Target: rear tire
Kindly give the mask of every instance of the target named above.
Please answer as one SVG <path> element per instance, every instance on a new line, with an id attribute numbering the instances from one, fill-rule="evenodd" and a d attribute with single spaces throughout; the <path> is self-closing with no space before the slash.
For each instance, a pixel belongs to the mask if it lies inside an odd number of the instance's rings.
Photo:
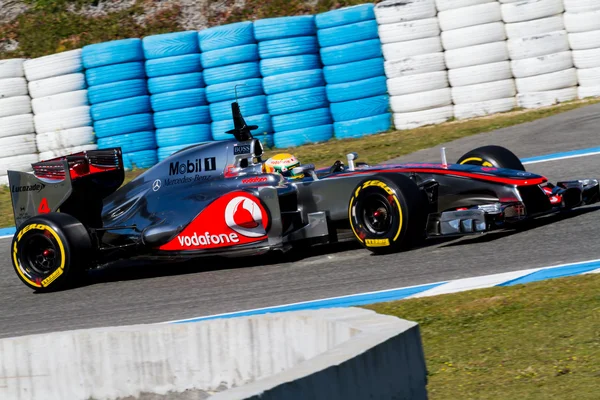
<path id="1" fill-rule="evenodd" d="M 503 147 L 494 145 L 490 145 L 477 148 L 468 152 L 459 159 L 457 163 L 459 164 L 476 165 L 486 167 L 491 167 L 502 168 L 525 171 L 525 168 L 517 156 L 509 150 Z"/>
<path id="2" fill-rule="evenodd" d="M 49 213 L 28 219 L 18 230 L 14 235 L 11 247 L 11 253 L 13 266 L 17 275 L 26 286 L 40 292 L 46 292 L 65 288 L 75 283 L 79 274 L 90 261 L 92 253 L 92 241 L 86 228 L 76 219 L 68 214 L 58 213 Z"/>
<path id="3" fill-rule="evenodd" d="M 410 178 L 402 175 L 378 176 L 361 182 L 354 191 L 349 204 L 349 221 L 354 234 L 358 241 L 370 251 L 376 254 L 389 254 L 410 248 L 425 238 L 427 198 Z"/>

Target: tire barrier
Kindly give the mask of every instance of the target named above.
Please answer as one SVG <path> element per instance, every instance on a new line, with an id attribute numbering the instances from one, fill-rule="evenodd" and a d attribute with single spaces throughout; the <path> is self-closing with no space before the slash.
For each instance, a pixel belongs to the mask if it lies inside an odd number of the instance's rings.
<path id="1" fill-rule="evenodd" d="M 375 17 L 373 4 L 364 4 L 357 6 L 344 8 L 323 13 L 316 16 L 315 20 L 318 30 L 318 40 L 321 47 L 321 58 L 324 65 L 323 70 L 326 83 L 327 98 L 329 102 L 335 137 L 340 139 L 360 137 L 389 130 L 391 125 L 391 115 L 389 111 L 389 98 L 387 91 L 383 57 L 381 52 L 360 52 L 360 48 L 366 45 L 380 50 L 378 25 Z"/>
<path id="2" fill-rule="evenodd" d="M 0 185 L 8 185 L 7 169 L 26 171 L 31 171 L 31 163 L 39 161 L 35 140 L 35 134 L 31 102 L 23 67 L 24 59 L 11 59 L 9 60 L 0 60 Z"/>
<path id="3" fill-rule="evenodd" d="M 299 146 L 304 144 L 326 141 L 333 137 L 333 126 L 326 93 L 322 64 L 319 55 L 319 44 L 314 16 L 272 18 L 255 21 L 254 28 L 259 50 L 260 66 L 268 113 L 271 115 L 274 145 L 279 148 Z"/>
<path id="4" fill-rule="evenodd" d="M 175 144 L 185 147 L 194 144 L 210 140 L 210 120 L 201 60 L 201 55 L 197 31 L 186 31 L 149 36 L 144 38 L 142 44 L 145 57 L 145 68 L 148 79 L 148 90 L 150 94 L 150 103 L 153 113 L 153 120 L 156 131 L 152 137 L 155 141 L 154 145 L 158 148 L 157 157 L 159 162 L 172 154 L 168 149 Z M 124 138 L 125 143 L 142 143 L 145 139 L 149 147 L 151 139 L 139 132 Z M 138 148 L 134 157 L 143 158 L 148 148 Z"/>
<path id="5" fill-rule="evenodd" d="M 117 146 L 122 148 L 125 169 L 146 168 L 155 164 L 157 159 L 153 116 L 148 93 L 148 84 L 144 67 L 145 55 L 141 39 L 126 39 L 85 46 L 82 53 L 88 87 L 88 96 L 91 106 L 90 110 L 99 149 Z M 130 137 L 135 137 L 139 140 L 132 141 Z"/>

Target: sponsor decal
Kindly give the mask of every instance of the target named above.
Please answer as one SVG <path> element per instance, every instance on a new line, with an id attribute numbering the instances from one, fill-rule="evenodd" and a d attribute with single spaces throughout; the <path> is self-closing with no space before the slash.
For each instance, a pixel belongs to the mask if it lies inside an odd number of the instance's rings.
<path id="1" fill-rule="evenodd" d="M 160 190 L 162 184 L 160 179 L 156 179 L 153 183 L 152 188 L 154 192 Z"/>
<path id="2" fill-rule="evenodd" d="M 42 286 L 46 287 L 56 280 L 58 277 L 62 275 L 63 271 L 64 270 L 59 268 L 48 277 L 41 281 Z"/>
<path id="3" fill-rule="evenodd" d="M 211 203 L 178 235 L 172 240 L 158 249 L 172 251 L 181 250 L 202 250 L 253 243 L 267 239 L 267 230 L 269 219 L 267 211 L 256 197 L 246 192 L 238 191 L 222 196 Z"/>
<path id="4" fill-rule="evenodd" d="M 365 243 L 367 247 L 386 247 L 390 245 L 389 239 L 385 238 L 387 239 L 367 239 L 366 238 Z"/>
<path id="5" fill-rule="evenodd" d="M 237 145 L 233 147 L 234 155 L 249 154 L 251 151 L 251 146 L 249 145 Z"/>
<path id="6" fill-rule="evenodd" d="M 266 177 L 251 177 L 253 178 L 248 178 L 242 179 L 242 183 L 244 184 L 255 183 L 263 183 L 268 181 L 268 178 Z"/>
<path id="7" fill-rule="evenodd" d="M 192 182 L 205 181 L 210 179 L 210 176 L 204 175 L 198 175 L 198 174 L 193 177 L 189 176 L 185 176 L 180 178 L 175 178 L 173 179 L 169 178 L 165 179 L 165 186 L 171 186 L 175 185 L 191 183 Z"/>
<path id="8" fill-rule="evenodd" d="M 18 186 L 12 185 L 11 188 L 11 192 L 14 193 L 25 192 L 29 192 L 33 191 L 35 192 L 39 192 L 44 189 L 46 185 L 42 183 L 35 183 L 37 184 L 30 185 Z"/>
<path id="9" fill-rule="evenodd" d="M 363 184 L 362 188 L 366 188 L 370 186 L 376 186 L 381 188 L 385 190 L 388 194 L 393 195 L 394 195 L 394 193 L 392 189 L 383 182 L 382 182 L 378 180 L 371 180 L 373 181 L 368 181 Z"/>
<path id="10" fill-rule="evenodd" d="M 216 157 L 209 157 L 203 159 L 201 158 L 193 160 L 180 161 L 170 162 L 169 167 L 169 176 L 178 175 L 182 175 L 202 172 L 203 171 L 208 172 L 216 170 Z"/>

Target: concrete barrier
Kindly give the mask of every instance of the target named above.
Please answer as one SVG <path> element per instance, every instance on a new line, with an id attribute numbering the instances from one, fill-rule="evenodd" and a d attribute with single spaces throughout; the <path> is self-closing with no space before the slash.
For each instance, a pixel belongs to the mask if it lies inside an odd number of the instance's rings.
<path id="1" fill-rule="evenodd" d="M 182 324 L 156 324 L 69 331 L 4 339 L 0 340 L 0 400 L 45 399 L 199 399 L 211 397 L 216 400 L 233 399 L 366 399 L 426 399 L 426 371 L 419 330 L 416 323 L 356 308 L 283 313 Z"/>

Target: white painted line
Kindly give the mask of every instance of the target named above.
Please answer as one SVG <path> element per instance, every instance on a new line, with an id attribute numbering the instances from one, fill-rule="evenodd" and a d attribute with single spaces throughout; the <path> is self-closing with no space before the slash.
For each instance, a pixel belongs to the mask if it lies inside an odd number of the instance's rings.
<path id="1" fill-rule="evenodd" d="M 529 161 L 522 162 L 523 165 L 533 164 L 540 163 L 555 161 L 567 159 L 577 158 L 590 156 L 595 155 L 599 155 L 600 151 L 596 152 L 593 152 L 589 153 L 572 155 L 559 157 L 555 158 L 543 159 L 539 160 Z"/>

